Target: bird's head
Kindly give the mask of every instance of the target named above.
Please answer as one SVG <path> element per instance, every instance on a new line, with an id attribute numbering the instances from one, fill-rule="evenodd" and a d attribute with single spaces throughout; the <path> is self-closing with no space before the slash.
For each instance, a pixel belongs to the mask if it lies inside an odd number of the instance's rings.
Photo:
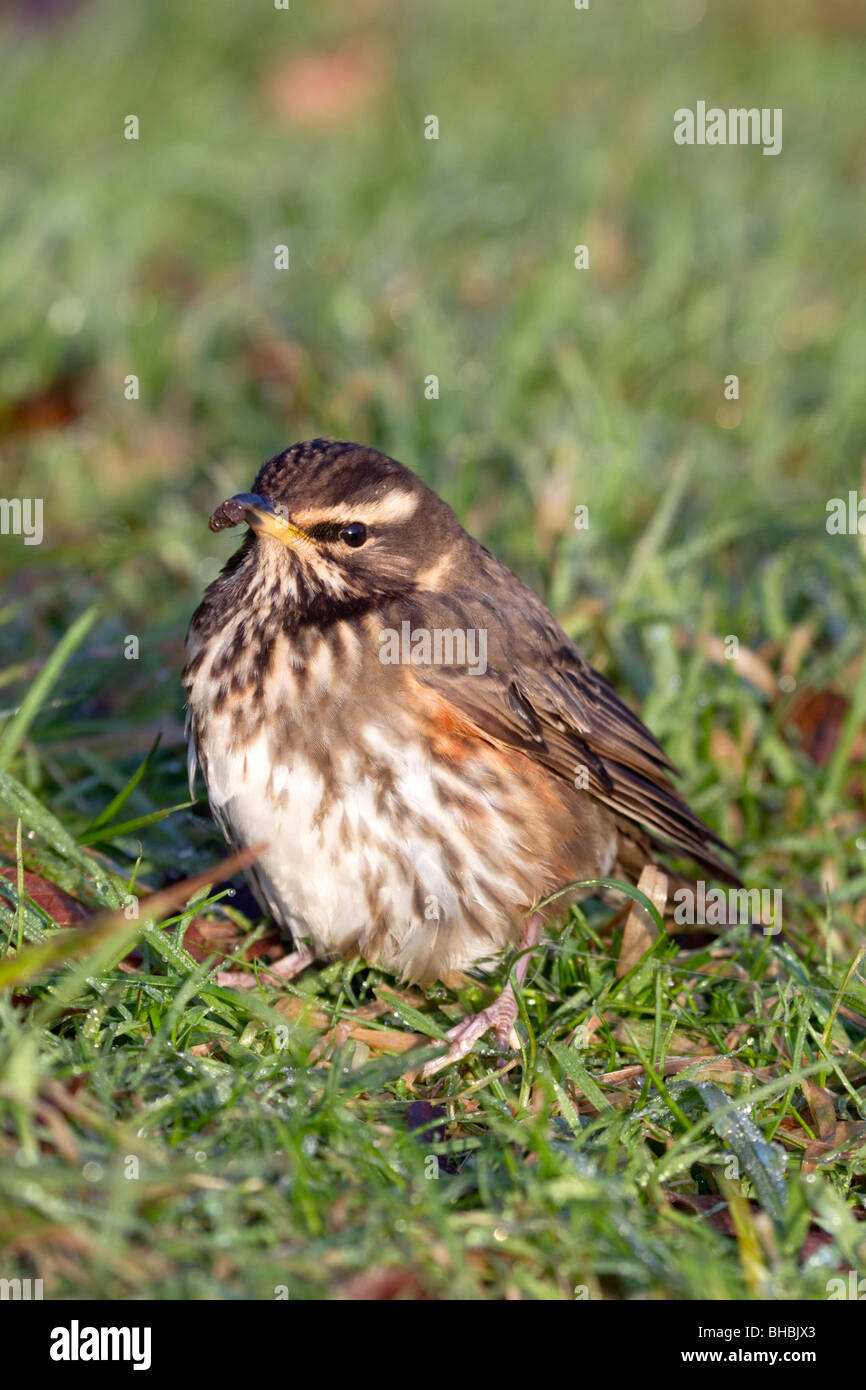
<path id="1" fill-rule="evenodd" d="M 252 532 L 242 549 L 246 565 L 273 574 L 297 602 L 361 602 L 410 592 L 417 587 L 438 587 L 465 535 L 451 510 L 407 468 L 375 450 L 355 444 L 319 439 L 295 445 L 266 463 L 258 473 L 251 492 L 238 494 L 221 503 L 209 521 L 214 532 L 245 522 Z"/>

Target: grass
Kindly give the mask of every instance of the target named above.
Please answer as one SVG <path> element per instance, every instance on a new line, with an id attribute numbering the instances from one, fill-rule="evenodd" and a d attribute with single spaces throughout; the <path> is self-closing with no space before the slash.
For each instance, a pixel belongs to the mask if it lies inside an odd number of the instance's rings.
<path id="1" fill-rule="evenodd" d="M 49 1298 L 514 1298 L 823 1299 L 836 1271 L 866 1268 L 866 975 L 864 539 L 826 532 L 826 502 L 859 487 L 866 424 L 857 99 L 862 83 L 862 24 L 844 4 L 714 7 L 689 29 L 675 22 L 700 7 L 642 4 L 627 27 L 605 10 L 490 5 L 249 10 L 219 3 L 79 8 L 62 22 L 2 19 L 9 61 L 0 107 L 8 148 L 0 177 L 0 413 L 6 497 L 44 498 L 44 544 L 0 535 L 7 585 L 0 618 L 0 1235 L 4 1277 L 41 1276 Z M 375 444 L 419 470 L 476 533 L 527 579 L 668 748 L 694 807 L 736 847 L 745 881 L 783 893 L 784 932 L 661 938 L 623 974 L 621 917 L 589 899 L 532 965 L 522 999 L 521 1052 L 504 1063 L 489 1049 L 423 1086 L 403 1075 L 488 987 L 418 992 L 355 960 L 310 970 L 286 990 L 221 990 L 213 971 L 247 934 L 270 944 L 202 804 L 188 804 L 178 677 L 187 618 L 234 542 L 207 532 L 208 512 L 287 442 L 324 433 Z M 675 147 L 671 113 L 696 101 L 784 107 L 784 153 Z M 590 245 L 590 271 L 573 269 L 575 244 Z M 139 114 L 140 140 L 122 140 L 126 114 Z M 278 243 L 290 245 L 290 271 L 272 268 Z M 439 114 L 440 140 L 423 140 L 427 113 Z M 739 374 L 740 401 L 725 401 L 723 379 Z M 123 397 L 128 374 L 139 376 L 139 400 Z M 316 100 L 303 99 L 312 54 Z"/>

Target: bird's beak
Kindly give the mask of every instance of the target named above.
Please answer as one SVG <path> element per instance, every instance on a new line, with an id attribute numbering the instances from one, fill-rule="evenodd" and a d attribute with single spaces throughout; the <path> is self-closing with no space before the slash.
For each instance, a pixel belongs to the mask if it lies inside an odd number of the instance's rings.
<path id="1" fill-rule="evenodd" d="M 245 522 L 257 533 L 271 536 L 285 544 L 291 546 L 298 541 L 312 541 L 308 535 L 292 523 L 272 501 L 257 494 L 246 493 L 236 495 L 220 504 L 211 517 L 209 523 L 210 530 L 216 531 Z"/>

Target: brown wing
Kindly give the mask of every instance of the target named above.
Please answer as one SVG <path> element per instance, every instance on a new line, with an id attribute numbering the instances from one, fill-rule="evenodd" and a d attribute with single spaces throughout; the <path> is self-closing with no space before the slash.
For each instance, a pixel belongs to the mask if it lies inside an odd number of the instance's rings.
<path id="1" fill-rule="evenodd" d="M 616 813 L 641 827 L 670 851 L 691 857 L 724 881 L 738 883 L 737 876 L 714 851 L 729 847 L 690 810 L 667 775 L 674 768 L 656 739 L 582 656 L 540 600 L 492 556 L 482 550 L 481 584 L 475 589 L 459 588 L 448 593 L 419 593 L 392 613 L 390 623 L 408 619 L 414 628 L 486 631 L 487 635 L 486 671 L 473 676 L 465 665 L 413 666 L 414 677 L 451 703 L 486 739 L 521 750 L 573 785 L 579 767 L 585 767 L 589 792 Z"/>

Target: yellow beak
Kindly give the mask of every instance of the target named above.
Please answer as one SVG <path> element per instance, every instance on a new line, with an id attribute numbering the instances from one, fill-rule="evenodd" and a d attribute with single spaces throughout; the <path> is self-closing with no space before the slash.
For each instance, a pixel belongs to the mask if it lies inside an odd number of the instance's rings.
<path id="1" fill-rule="evenodd" d="M 215 531 L 246 522 L 255 533 L 269 535 L 289 546 L 300 541 L 314 544 L 313 538 L 293 524 L 271 500 L 256 494 L 239 494 L 220 504 L 210 519 L 210 529 Z"/>

